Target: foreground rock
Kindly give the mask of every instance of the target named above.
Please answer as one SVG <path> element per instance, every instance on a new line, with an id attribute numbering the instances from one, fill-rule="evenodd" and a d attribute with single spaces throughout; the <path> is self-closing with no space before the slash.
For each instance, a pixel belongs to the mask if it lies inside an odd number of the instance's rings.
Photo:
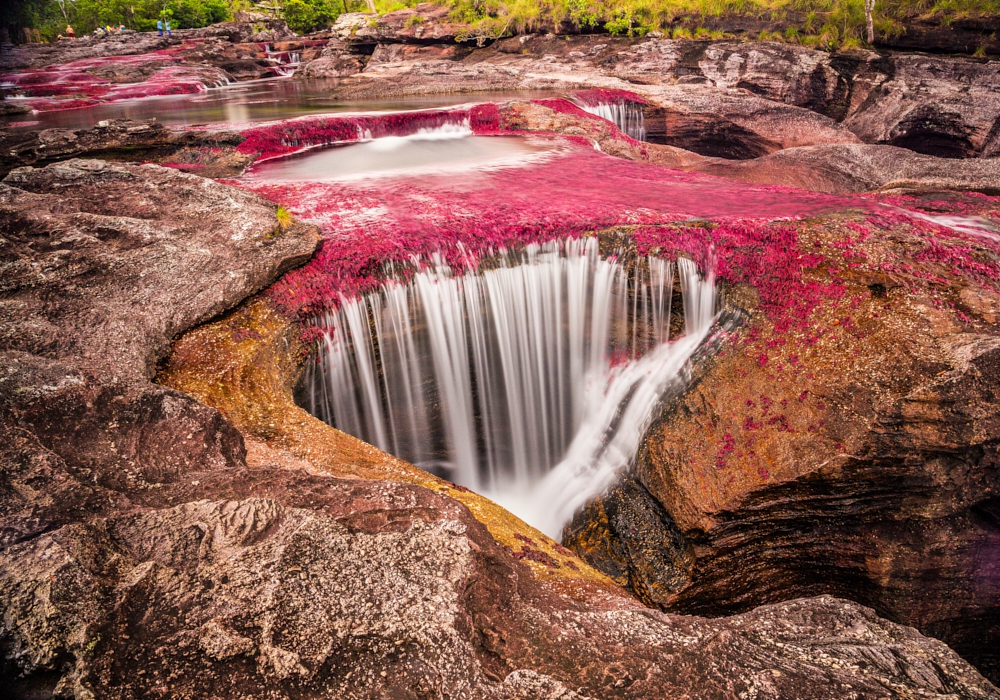
<path id="1" fill-rule="evenodd" d="M 330 477 L 290 468 L 277 452 L 261 446 L 248 466 L 243 438 L 222 415 L 182 393 L 147 382 L 170 337 L 232 305 L 311 253 L 317 240 L 309 227 L 279 223 L 272 206 L 252 195 L 163 168 L 72 161 L 39 169 L 15 170 L 0 188 L 4 276 L 0 402 L 1 462 L 0 621 L 3 684 L 17 697 L 132 698 L 154 696 L 330 697 L 643 698 L 693 692 L 702 698 L 768 694 L 779 697 L 922 696 L 998 697 L 998 692 L 943 644 L 881 619 L 859 605 L 824 597 L 765 607 L 740 617 L 712 621 L 653 612 L 591 578 L 541 581 L 459 503 L 418 485 Z"/>
<path id="2" fill-rule="evenodd" d="M 3 316 L 5 320 L 4 349 L 60 361 L 71 359 L 75 368 L 93 370 L 100 376 L 134 380 L 151 377 L 154 361 L 165 353 L 170 337 L 227 309 L 290 267 L 305 261 L 316 245 L 313 231 L 301 225 L 285 230 L 276 218 L 274 205 L 258 197 L 202 178 L 155 166 L 116 165 L 97 160 L 69 160 L 40 169 L 24 168 L 11 172 L 3 181 L 4 235 Z"/>
<path id="3" fill-rule="evenodd" d="M 647 601 L 667 610 L 701 614 L 731 614 L 763 603 L 819 593 L 850 596 L 892 619 L 944 640 L 994 680 L 1000 677 L 1000 472 L 997 453 L 997 387 L 1000 383 L 1000 308 L 994 285 L 1000 274 L 997 201 L 926 194 L 889 200 L 869 217 L 841 225 L 796 226 L 793 255 L 815 260 L 784 279 L 777 264 L 758 272 L 751 288 L 736 285 L 728 291 L 754 318 L 732 349 L 711 362 L 686 394 L 670 404 L 646 437 L 634 471 L 577 517 L 563 542 Z M 783 317 L 773 309 L 782 304 L 816 309 Z M 824 286 L 838 295 L 819 302 L 814 294 Z"/>

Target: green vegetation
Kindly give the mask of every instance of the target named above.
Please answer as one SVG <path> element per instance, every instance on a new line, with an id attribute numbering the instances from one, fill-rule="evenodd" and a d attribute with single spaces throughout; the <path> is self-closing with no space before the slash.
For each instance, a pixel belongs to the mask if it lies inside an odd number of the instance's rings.
<path id="1" fill-rule="evenodd" d="M 15 41 L 22 38 L 16 35 L 19 27 L 39 28 L 42 40 L 51 40 L 64 31 L 68 23 L 79 37 L 92 31 L 99 26 L 124 26 L 139 31 L 155 31 L 157 19 L 169 19 L 173 29 L 199 27 L 232 19 L 234 0 L 27 0 L 5 7 L 0 16 L 0 24 L 13 31 Z"/>
<path id="2" fill-rule="evenodd" d="M 798 43 L 825 48 L 845 48 L 865 44 L 864 0 L 439 0 L 452 7 L 452 19 L 469 27 L 463 38 L 485 40 L 537 30 L 580 31 L 604 29 L 614 35 L 641 36 L 656 31 L 675 38 L 720 39 L 726 34 L 711 26 L 717 17 L 732 15 L 757 18 L 774 25 L 758 38 Z M 0 9 L 0 23 L 13 29 L 15 41 L 20 27 L 40 28 L 42 39 L 53 39 L 70 22 L 79 36 L 105 24 L 119 25 L 142 31 L 153 30 L 158 18 L 170 18 L 174 28 L 195 27 L 231 19 L 233 11 L 249 7 L 249 0 L 25 0 Z M 901 33 L 906 19 L 930 15 L 945 25 L 961 17 L 1000 13 L 1000 0 L 877 0 L 874 14 L 876 37 Z M 366 0 L 276 0 L 284 6 L 285 19 L 294 30 L 303 33 L 329 27 L 341 13 L 367 11 Z M 420 0 L 374 0 L 380 14 L 416 5 Z"/>
<path id="3" fill-rule="evenodd" d="M 287 229 L 293 222 L 293 216 L 290 210 L 280 204 L 276 210 L 276 216 L 280 229 Z"/>
<path id="4" fill-rule="evenodd" d="M 495 37 L 552 27 L 567 30 L 602 26 L 612 34 L 635 36 L 657 31 L 676 38 L 718 39 L 721 33 L 704 27 L 712 19 L 727 15 L 747 16 L 774 22 L 776 31 L 764 32 L 766 40 L 793 42 L 828 48 L 847 48 L 865 43 L 864 0 L 445 0 L 454 7 L 454 17 L 470 26 L 470 36 Z M 876 35 L 890 35 L 901 32 L 905 19 L 929 15 L 944 23 L 960 17 L 1000 13 L 1000 0 L 876 0 L 875 14 Z"/>

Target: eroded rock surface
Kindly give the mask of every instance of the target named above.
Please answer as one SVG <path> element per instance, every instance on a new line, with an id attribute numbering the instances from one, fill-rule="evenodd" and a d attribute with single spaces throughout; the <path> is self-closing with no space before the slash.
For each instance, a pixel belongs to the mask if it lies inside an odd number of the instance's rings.
<path id="1" fill-rule="evenodd" d="M 154 119 L 142 120 L 104 120 L 89 129 L 47 129 L 39 131 L 0 131 L 0 174 L 6 175 L 10 170 L 19 166 L 40 166 L 51 162 L 84 156 L 92 158 L 169 162 L 181 169 L 188 168 L 203 176 L 214 177 L 237 174 L 250 162 L 232 149 L 244 140 L 239 133 L 220 131 L 171 131 Z"/>
<path id="2" fill-rule="evenodd" d="M 156 166 L 127 166 L 76 160 L 40 169 L 16 169 L 4 183 L 2 360 L 0 374 L 0 678 L 14 697 L 133 698 L 146 697 L 284 697 L 657 698 L 678 693 L 708 697 L 999 697 L 998 691 L 942 643 L 881 619 L 860 605 L 828 597 L 797 600 L 719 621 L 665 614 L 587 579 L 540 580 L 459 503 L 418 485 L 324 476 L 269 459 L 267 448 L 248 466 L 244 439 L 222 415 L 180 392 L 147 382 L 168 338 L 228 307 L 313 251 L 317 239 L 309 226 L 280 226 L 272 205 L 251 194 Z"/>
<path id="3" fill-rule="evenodd" d="M 0 187 L 3 211 L 3 348 L 57 360 L 72 357 L 77 367 L 97 371 L 103 376 L 134 380 L 151 377 L 155 361 L 167 351 L 169 339 L 183 330 L 228 309 L 285 270 L 307 260 L 316 244 L 310 228 L 285 230 L 277 222 L 274 205 L 257 196 L 168 168 L 107 163 L 99 160 L 74 159 L 42 168 L 20 168 L 9 173 Z"/>
<path id="4" fill-rule="evenodd" d="M 925 155 L 894 146 L 853 143 L 820 145 L 786 148 L 742 160 L 704 156 L 686 149 L 661 144 L 643 144 L 623 138 L 621 133 L 609 123 L 582 113 L 567 104 L 554 101 L 544 103 L 517 101 L 503 105 L 502 114 L 509 129 L 550 132 L 587 136 L 609 155 L 758 184 L 788 185 L 808 190 L 841 194 L 876 192 L 920 193 L 950 191 L 969 191 L 991 194 L 1000 193 L 1000 159 L 989 158 L 957 160 Z M 728 150 L 732 153 L 735 145 L 729 141 Z M 705 143 L 704 131 L 698 137 Z"/>
<path id="5" fill-rule="evenodd" d="M 566 534 L 567 545 L 662 609 L 702 614 L 733 613 L 767 602 L 820 593 L 848 595 L 897 621 L 912 625 L 949 643 L 991 677 L 999 678 L 1000 582 L 1000 470 L 997 458 L 997 387 L 1000 383 L 1000 334 L 993 281 L 998 275 L 993 218 L 933 213 L 949 206 L 948 197 L 926 195 L 926 204 L 906 197 L 896 203 L 915 212 L 909 221 L 899 208 L 847 226 L 798 227 L 796 255 L 827 255 L 827 262 L 803 267 L 801 287 L 770 272 L 761 274 L 746 304 L 758 314 L 742 339 L 713 362 L 684 397 L 671 404 L 646 438 L 633 474 L 581 513 Z M 782 289 L 777 299 L 794 300 L 829 282 L 840 298 L 825 301 L 812 316 L 801 313 L 782 321 L 758 312 L 769 290 Z M 615 516 L 626 511 L 646 514 L 641 527 Z M 919 217 L 938 226 L 921 231 Z"/>
<path id="6" fill-rule="evenodd" d="M 855 51 L 833 54 L 796 45 L 758 42 L 706 42 L 657 38 L 629 39 L 600 36 L 527 35 L 511 37 L 477 49 L 474 42 L 454 43 L 455 29 L 429 12 L 426 20 L 416 24 L 417 10 L 406 10 L 380 17 L 374 25 L 363 15 L 348 17 L 316 68 L 305 67 L 304 76 L 355 77 L 335 91 L 347 98 L 450 91 L 557 90 L 588 87 L 632 90 L 648 98 L 649 139 L 711 156 L 749 159 L 784 147 L 857 142 L 897 145 L 930 155 L 950 157 L 994 156 L 997 152 L 997 125 L 1000 121 L 1000 90 L 996 60 Z"/>

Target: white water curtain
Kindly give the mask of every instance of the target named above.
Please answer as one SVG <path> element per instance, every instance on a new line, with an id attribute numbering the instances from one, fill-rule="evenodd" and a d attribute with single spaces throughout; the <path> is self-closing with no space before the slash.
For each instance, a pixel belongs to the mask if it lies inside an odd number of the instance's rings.
<path id="1" fill-rule="evenodd" d="M 498 254 L 479 270 L 456 275 L 439 259 L 417 273 L 410 284 L 390 283 L 363 298 L 342 301 L 339 309 L 316 320 L 324 332 L 318 365 L 307 368 L 308 408 L 323 420 L 413 463 L 442 472 L 456 482 L 486 493 L 553 535 L 581 504 L 604 489 L 632 458 L 664 389 L 676 378 L 711 326 L 715 313 L 715 287 L 711 270 L 702 277 L 693 261 L 678 260 L 686 332 L 678 340 L 669 338 L 675 266 L 658 258 L 639 259 L 630 268 L 599 255 L 595 237 L 531 245 L 519 254 Z"/>

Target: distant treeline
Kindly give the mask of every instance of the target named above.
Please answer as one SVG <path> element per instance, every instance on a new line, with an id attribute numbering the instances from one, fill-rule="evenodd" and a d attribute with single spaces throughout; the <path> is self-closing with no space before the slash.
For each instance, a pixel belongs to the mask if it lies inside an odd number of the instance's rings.
<path id="1" fill-rule="evenodd" d="M 67 24 L 71 26 L 78 37 L 90 32 L 100 26 L 123 26 L 138 31 L 155 30 L 158 19 L 169 19 L 173 28 L 199 27 L 232 19 L 234 7 L 230 0 L 23 0 L 10 3 L 3 10 L 2 21 L 14 41 L 23 41 L 23 36 L 19 36 L 24 27 L 38 29 L 42 39 L 48 41 L 65 32 Z"/>
<path id="2" fill-rule="evenodd" d="M 468 38 L 484 40 L 533 31 L 606 31 L 615 35 L 641 36 L 654 32 L 685 38 L 726 38 L 725 18 L 751 18 L 765 21 L 758 38 L 794 42 L 826 48 L 847 48 L 865 43 L 864 0 L 440 0 L 453 9 L 452 19 L 466 25 Z M 51 40 L 71 23 L 79 36 L 107 24 L 145 31 L 154 30 L 157 19 L 170 18 L 174 28 L 197 27 L 231 19 L 235 11 L 253 8 L 248 0 L 10 0 L 0 12 L 0 21 L 12 30 L 12 38 L 18 42 L 17 28 L 38 28 L 44 40 Z M 874 16 L 877 36 L 900 34 L 907 22 L 919 17 L 929 18 L 943 25 L 968 17 L 1000 15 L 1000 0 L 876 0 Z M 271 0 L 270 5 L 281 5 L 288 25 L 302 33 L 328 28 L 342 12 L 368 11 L 365 0 Z M 374 0 L 380 14 L 417 5 L 420 0 Z"/>

